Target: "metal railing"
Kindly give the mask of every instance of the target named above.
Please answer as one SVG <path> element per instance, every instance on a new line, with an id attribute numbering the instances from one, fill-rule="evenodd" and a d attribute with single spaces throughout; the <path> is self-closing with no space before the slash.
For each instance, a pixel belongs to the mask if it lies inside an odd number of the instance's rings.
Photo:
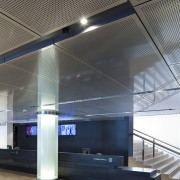
<path id="1" fill-rule="evenodd" d="M 134 130 L 133 135 L 142 139 L 142 159 L 144 162 L 145 154 L 145 141 L 149 142 L 151 145 L 152 143 L 153 157 L 155 157 L 155 147 L 157 146 L 164 150 L 165 151 L 172 154 L 172 152 L 174 156 L 180 157 L 180 148 L 177 147 L 170 144 L 159 139 L 144 133 L 138 130 L 134 129 L 132 130 Z"/>

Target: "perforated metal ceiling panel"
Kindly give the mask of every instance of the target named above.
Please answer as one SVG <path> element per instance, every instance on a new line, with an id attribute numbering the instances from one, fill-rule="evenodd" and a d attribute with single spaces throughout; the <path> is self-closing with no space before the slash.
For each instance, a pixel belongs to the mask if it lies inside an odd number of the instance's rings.
<path id="1" fill-rule="evenodd" d="M 147 97 L 145 98 L 152 102 L 152 104 L 160 105 L 159 107 L 163 108 L 164 109 L 170 109 L 172 108 L 170 104 L 167 103 L 167 100 L 171 97 L 177 94 L 177 92 L 172 90 L 172 91 L 156 92 L 148 94 L 144 97 Z M 176 98 L 179 99 L 179 97 Z"/>
<path id="2" fill-rule="evenodd" d="M 132 91 L 142 91 L 141 87 L 146 87 L 142 90 L 150 90 L 155 89 L 164 85 L 170 82 L 174 79 L 168 67 L 165 63 L 163 59 L 142 25 L 136 15 L 130 16 L 110 24 L 99 28 L 93 31 L 88 32 L 75 37 L 56 44 L 61 48 L 64 49 L 76 57 L 114 79 L 128 88 Z M 143 72 L 144 76 L 141 76 Z"/>
<path id="3" fill-rule="evenodd" d="M 24 71 L 20 70 L 16 68 L 14 68 L 5 64 L 1 65 L 0 66 L 0 82 L 6 83 L 8 85 L 16 88 L 17 87 L 23 90 L 24 89 L 26 89 L 37 92 L 37 76 L 35 76 L 31 74 Z"/>
<path id="4" fill-rule="evenodd" d="M 38 38 L 40 36 L 38 36 L 25 28 L 17 23 L 8 18 L 2 14 L 0 12 L 0 55 L 6 52 L 23 45 Z"/>
<path id="5" fill-rule="evenodd" d="M 18 88 L 14 90 L 13 89 L 13 94 L 14 106 L 21 107 L 20 109 L 19 107 L 19 111 L 23 111 L 23 109 L 32 108 L 30 107 L 37 106 L 37 99 L 38 93 L 36 92 L 34 92 L 27 90 L 24 89 L 24 90 Z"/>
<path id="6" fill-rule="evenodd" d="M 180 96 L 179 91 L 171 91 L 172 94 L 168 97 L 167 97 L 162 101 L 160 101 L 155 104 L 155 103 L 153 104 L 149 107 L 143 110 L 143 112 L 139 112 L 136 114 L 140 116 L 147 115 L 158 115 L 162 114 L 164 115 L 168 114 L 166 115 L 175 114 L 179 114 L 180 110 L 179 106 L 180 104 Z M 157 106 L 161 107 L 162 108 L 157 108 Z M 164 93 L 165 92 L 161 93 L 164 94 Z"/>
<path id="7" fill-rule="evenodd" d="M 146 92 L 143 94 L 142 95 L 143 98 L 139 98 L 135 100 L 134 101 L 134 106 L 137 112 L 137 106 L 138 107 L 143 107 L 142 109 L 138 108 L 139 109 L 138 111 L 140 111 L 150 109 L 156 111 L 158 110 L 158 111 L 162 109 L 170 109 L 172 108 L 170 104 L 167 103 L 168 99 L 171 97 L 176 95 L 177 93 L 172 89 L 177 88 L 177 84 L 174 80 L 173 82 L 170 82 L 158 88 L 157 88 L 151 92 Z M 179 96 L 177 96 L 177 99 L 179 99 Z M 146 99 L 146 101 L 143 100 Z M 149 102 L 146 102 L 147 100 Z M 145 101 L 146 103 L 144 104 Z M 148 115 L 150 114 L 149 112 Z M 152 112 L 153 115 L 153 111 Z"/>
<path id="8" fill-rule="evenodd" d="M 64 105 L 60 105 L 60 108 L 61 112 L 66 113 L 64 114 L 79 115 L 85 115 L 90 114 L 105 113 L 102 109 L 102 107 L 103 101 L 100 101 L 96 102 L 96 106 L 94 103 L 90 102 L 86 102 L 70 104 Z M 106 103 L 105 101 L 104 104 Z"/>
<path id="9" fill-rule="evenodd" d="M 169 96 L 165 96 L 167 97 L 162 100 L 164 101 L 160 101 L 158 102 L 157 100 L 157 106 L 158 104 L 161 108 L 162 106 L 162 109 L 172 109 L 179 110 L 180 112 L 180 91 L 171 91 L 171 93 L 169 93 Z M 161 93 L 163 97 L 163 94 L 165 94 L 165 93 Z"/>
<path id="10" fill-rule="evenodd" d="M 14 115 L 15 119 L 25 119 L 36 118 L 38 89 L 38 79 L 52 84 L 59 83 L 59 111 L 65 115 L 95 117 L 115 117 L 125 115 L 122 113 L 133 113 L 133 111 L 157 111 L 176 106 L 173 102 L 174 99 L 179 102 L 179 94 L 175 92 L 156 92 L 144 95 L 143 92 L 150 91 L 154 91 L 162 89 L 179 87 L 177 83 L 151 39 L 136 15 L 133 15 L 97 29 L 93 31 L 87 32 L 57 44 L 60 47 L 51 46 L 26 55 L 0 66 L 0 94 L 5 91 L 14 93 Z M 76 8 L 72 13 L 73 17 L 65 14 L 62 19 L 59 18 L 62 14 L 57 15 L 60 7 L 54 10 L 50 3 L 63 3 L 57 0 L 47 1 L 37 1 L 39 5 L 35 7 L 36 1 L 18 0 L 15 5 L 15 0 L 3 1 L 3 10 L 5 14 L 34 31 L 42 35 L 49 33 L 63 27 L 65 25 L 79 19 L 81 10 Z M 153 37 L 159 33 L 163 33 L 162 40 L 164 36 L 165 41 L 156 39 L 163 55 L 165 54 L 165 47 L 169 48 L 168 53 L 171 49 L 175 54 L 174 57 L 179 58 L 178 51 L 174 51 L 175 44 L 178 42 L 173 39 L 175 25 L 171 22 L 173 32 L 172 37 L 168 37 L 168 30 L 169 26 L 163 25 L 164 21 L 170 21 L 169 17 L 163 14 L 165 10 L 178 22 L 178 17 L 174 16 L 177 12 L 175 6 L 176 0 L 167 1 L 156 1 L 147 2 L 139 6 L 144 8 L 143 12 L 149 16 L 152 25 L 151 30 L 154 32 Z M 112 0 L 100 1 L 87 0 L 82 3 L 78 8 L 84 7 L 84 3 L 92 3 L 98 5 L 95 7 L 88 7 L 84 9 L 88 16 L 104 9 L 121 3 L 125 1 Z M 59 67 L 59 78 L 55 77 L 51 71 L 45 73 L 39 72 L 38 65 L 47 66 L 46 61 L 53 61 L 58 60 L 55 65 Z M 167 61 L 171 65 L 171 69 L 176 70 L 176 77 L 180 78 L 178 66 L 173 64 L 178 62 L 171 58 L 173 62 Z M 24 7 L 22 6 L 29 5 L 22 10 L 22 13 L 18 12 L 19 7 Z M 169 2 L 167 9 L 161 11 L 160 5 L 163 9 L 167 2 Z M 143 95 L 132 95 L 132 92 L 138 92 Z M 66 1 L 66 4 L 70 2 L 77 3 L 81 1 Z M 25 8 L 34 8 L 32 13 Z M 155 22 L 154 18 L 159 18 L 161 22 Z M 23 113 L 23 109 L 27 109 L 27 113 Z M 152 27 L 157 28 L 155 33 Z M 169 42 L 172 48 L 167 47 Z M 155 12 L 149 13 L 155 8 Z M 35 15 L 38 10 L 39 16 Z M 67 16 L 73 19 L 66 19 Z M 157 10 L 160 14 L 155 14 Z M 141 3 L 141 0 L 135 3 Z M 169 59 L 169 53 L 166 59 Z M 154 2 L 155 6 L 151 6 Z M 49 7 L 49 11 L 45 10 Z M 30 16 L 34 13 L 34 17 Z M 146 5 L 149 5 L 146 10 Z M 68 12 L 71 7 L 68 7 Z M 56 16 L 58 18 L 52 19 Z"/>
<path id="11" fill-rule="evenodd" d="M 135 100 L 133 106 L 133 110 L 134 112 L 139 111 L 141 111 L 152 105 L 152 102 L 151 101 L 147 101 L 147 100 L 142 98 L 138 98 L 135 96 L 133 97 L 137 100 Z"/>
<path id="12" fill-rule="evenodd" d="M 128 111 L 132 106 L 133 96 L 126 97 L 126 106 L 121 102 L 122 98 L 113 102 L 114 96 L 123 95 L 121 94 L 130 92 L 128 89 L 122 86 L 111 78 L 103 74 L 86 64 L 81 61 L 70 54 L 65 52 L 59 48 L 55 46 L 50 46 L 46 48 L 26 55 L 9 62 L 0 66 L 0 81 L 10 84 L 18 89 L 14 92 L 14 98 L 15 106 L 14 104 L 15 118 L 17 119 L 26 118 L 30 119 L 34 116 L 33 113 L 38 109 L 32 109 L 31 106 L 37 106 L 38 86 L 38 80 L 42 80 L 48 83 L 55 83 L 59 83 L 59 103 L 60 113 L 73 116 L 84 116 L 88 114 L 104 114 L 107 112 L 111 113 L 115 113 L 114 116 L 119 116 L 118 112 L 124 110 Z M 56 81 L 57 77 L 54 77 L 52 71 L 44 73 L 38 71 L 38 66 L 46 66 L 48 61 L 52 61 L 57 63 L 55 65 L 59 67 L 59 82 Z M 24 114 L 22 109 L 27 109 L 28 113 Z"/>
<path id="13" fill-rule="evenodd" d="M 37 33 L 41 35 L 47 34 L 61 28 L 73 23 L 79 21 L 83 16 L 88 17 L 125 2 L 128 0 L 70 0 L 37 0 L 33 1 L 29 0 L 2 0 L 1 3 L 1 8 L 3 13 L 9 16 L 32 30 Z"/>
<path id="14" fill-rule="evenodd" d="M 170 67 L 177 78 L 180 78 L 180 64 L 173 64 L 175 65 L 170 65 Z"/>
<path id="15" fill-rule="evenodd" d="M 180 35 L 179 37 L 180 31 L 179 32 L 180 26 L 180 1 L 178 0 L 152 0 L 152 1 L 136 7 L 135 8 L 141 19 L 157 45 L 160 50 L 168 63 L 168 64 L 172 64 L 180 62 L 180 53 L 179 49 Z"/>
<path id="16" fill-rule="evenodd" d="M 134 6 L 144 3 L 150 0 L 130 0 L 130 1 L 132 4 Z"/>
<path id="17" fill-rule="evenodd" d="M 0 82 L 0 95 L 4 96 L 5 95 L 9 94 L 11 92 L 15 89 L 17 88 L 12 86 L 11 86 L 6 83 L 4 83 Z"/>
<path id="18" fill-rule="evenodd" d="M 54 80 L 52 75 L 48 73 L 42 74 L 38 72 L 38 64 L 42 64 L 40 65 L 43 66 L 46 64 L 46 60 L 50 61 L 54 59 L 54 58 L 57 59 L 57 64 L 55 65 L 59 67 L 59 75 L 60 83 L 67 85 L 75 89 L 77 89 L 81 92 L 87 93 L 91 95 L 90 98 L 95 97 L 103 96 L 118 95 L 123 93 L 132 92 L 126 88 L 112 79 L 103 74 L 89 66 L 73 56 L 65 52 L 59 48 L 54 46 L 51 46 L 47 48 L 36 52 L 35 52 L 14 60 L 7 63 L 8 65 L 19 69 L 24 70 L 30 73 L 35 74 L 41 77 L 44 77 L 48 79 Z"/>

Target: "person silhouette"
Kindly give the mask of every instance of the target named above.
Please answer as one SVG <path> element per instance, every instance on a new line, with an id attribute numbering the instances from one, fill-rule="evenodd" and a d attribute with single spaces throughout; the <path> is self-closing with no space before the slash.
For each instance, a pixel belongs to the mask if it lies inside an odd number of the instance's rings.
<path id="1" fill-rule="evenodd" d="M 69 131 L 69 135 L 73 135 L 72 131 L 72 127 L 70 127 Z"/>

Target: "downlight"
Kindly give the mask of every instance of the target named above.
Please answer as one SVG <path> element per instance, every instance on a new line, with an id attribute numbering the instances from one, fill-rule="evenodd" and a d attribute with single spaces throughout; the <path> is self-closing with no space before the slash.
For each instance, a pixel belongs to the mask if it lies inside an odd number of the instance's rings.
<path id="1" fill-rule="evenodd" d="M 85 26 L 86 24 L 87 26 L 88 20 L 86 18 L 82 18 L 80 21 L 81 24 Z"/>

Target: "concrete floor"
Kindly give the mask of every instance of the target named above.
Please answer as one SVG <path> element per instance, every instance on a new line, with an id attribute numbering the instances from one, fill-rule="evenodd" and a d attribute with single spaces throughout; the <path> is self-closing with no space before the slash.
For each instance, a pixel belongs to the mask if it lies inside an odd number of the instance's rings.
<path id="1" fill-rule="evenodd" d="M 13 171 L 4 170 L 0 169 L 0 180 L 36 180 L 36 176 L 34 175 L 27 174 Z"/>

